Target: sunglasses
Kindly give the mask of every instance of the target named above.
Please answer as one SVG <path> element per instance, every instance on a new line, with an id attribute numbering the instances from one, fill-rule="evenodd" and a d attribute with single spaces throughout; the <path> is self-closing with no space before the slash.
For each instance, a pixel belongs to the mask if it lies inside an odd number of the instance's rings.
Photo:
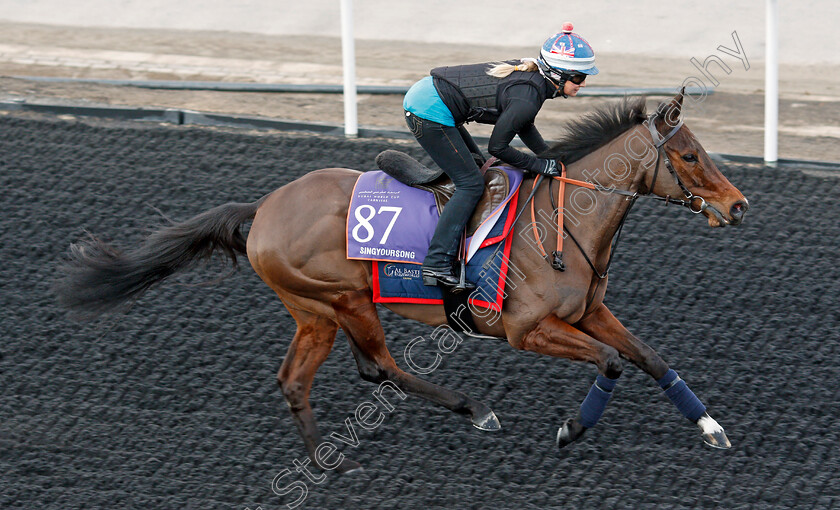
<path id="1" fill-rule="evenodd" d="M 586 74 L 577 74 L 569 76 L 568 80 L 572 82 L 573 84 L 578 85 L 582 84 L 582 83 L 586 80 L 587 76 Z"/>

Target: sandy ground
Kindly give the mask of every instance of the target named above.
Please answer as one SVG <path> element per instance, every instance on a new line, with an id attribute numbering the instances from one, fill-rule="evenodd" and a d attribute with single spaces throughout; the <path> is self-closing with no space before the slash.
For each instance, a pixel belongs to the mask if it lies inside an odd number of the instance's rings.
<path id="1" fill-rule="evenodd" d="M 341 83 L 341 55 L 339 38 L 199 31 L 68 27 L 0 22 L 0 100 L 16 100 L 183 108 L 209 112 L 246 114 L 296 120 L 343 124 L 342 95 L 165 91 L 85 84 L 47 84 L 13 77 L 40 76 L 125 79 L 213 80 L 272 83 Z M 708 68 L 719 84 L 715 85 L 685 58 L 652 58 L 640 55 L 599 53 L 597 62 L 602 71 L 590 85 L 675 87 L 695 76 L 713 94 L 694 100 L 687 110 L 687 123 L 709 151 L 753 155 L 763 154 L 763 67 L 760 61 L 730 57 L 709 47 L 709 55 L 718 55 L 730 68 L 729 74 L 713 65 Z M 782 66 L 779 157 L 840 161 L 840 65 L 824 65 Z M 409 85 L 438 65 L 486 61 L 533 55 L 533 47 L 485 46 L 361 40 L 356 45 L 358 83 L 374 85 Z M 360 126 L 404 130 L 400 96 L 359 95 L 358 109 Z M 556 138 L 563 130 L 563 123 L 610 99 L 584 97 L 547 102 L 536 123 L 547 139 Z M 474 125 L 469 129 L 476 135 L 489 134 L 488 126 Z"/>

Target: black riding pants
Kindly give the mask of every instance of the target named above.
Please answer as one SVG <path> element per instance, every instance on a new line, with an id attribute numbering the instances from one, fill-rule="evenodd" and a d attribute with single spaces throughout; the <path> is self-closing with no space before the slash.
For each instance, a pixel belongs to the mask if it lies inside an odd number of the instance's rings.
<path id="1" fill-rule="evenodd" d="M 449 267 L 457 254 L 460 238 L 475 207 L 483 194 L 484 180 L 467 144 L 475 145 L 472 140 L 465 141 L 458 128 L 444 125 L 418 117 L 410 112 L 406 112 L 406 121 L 409 128 L 420 144 L 429 154 L 434 161 L 452 180 L 455 185 L 455 192 L 444 209 L 430 244 L 428 253 L 423 263 L 425 267 L 440 268 Z"/>

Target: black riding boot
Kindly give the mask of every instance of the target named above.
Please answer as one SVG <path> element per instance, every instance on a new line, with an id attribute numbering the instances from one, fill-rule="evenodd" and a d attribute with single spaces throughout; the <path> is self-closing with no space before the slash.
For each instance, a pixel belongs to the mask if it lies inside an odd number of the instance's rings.
<path id="1" fill-rule="evenodd" d="M 422 266 L 423 281 L 424 285 L 443 285 L 450 288 L 454 292 L 475 289 L 475 285 L 465 280 L 463 285 L 460 280 L 460 273 L 455 271 L 453 267 L 456 262 L 456 256 L 466 224 L 483 192 L 483 178 L 476 172 L 477 179 L 468 178 L 459 186 L 456 182 L 456 191 L 443 210 Z"/>

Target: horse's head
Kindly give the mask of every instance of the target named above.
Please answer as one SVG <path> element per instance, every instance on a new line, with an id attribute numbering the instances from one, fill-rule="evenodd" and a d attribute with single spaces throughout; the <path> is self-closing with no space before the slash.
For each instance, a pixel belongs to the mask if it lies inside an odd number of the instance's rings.
<path id="1" fill-rule="evenodd" d="M 684 125 L 681 116 L 682 101 L 684 92 L 684 87 L 671 101 L 660 105 L 655 114 L 651 115 L 647 122 L 655 147 L 659 151 L 655 165 L 649 172 L 650 176 L 646 180 L 650 192 L 660 196 L 680 197 L 689 202 L 689 207 L 693 212 L 705 214 L 711 227 L 722 227 L 726 225 L 737 225 L 741 223 L 749 206 L 747 199 L 720 171 L 688 127 Z"/>

